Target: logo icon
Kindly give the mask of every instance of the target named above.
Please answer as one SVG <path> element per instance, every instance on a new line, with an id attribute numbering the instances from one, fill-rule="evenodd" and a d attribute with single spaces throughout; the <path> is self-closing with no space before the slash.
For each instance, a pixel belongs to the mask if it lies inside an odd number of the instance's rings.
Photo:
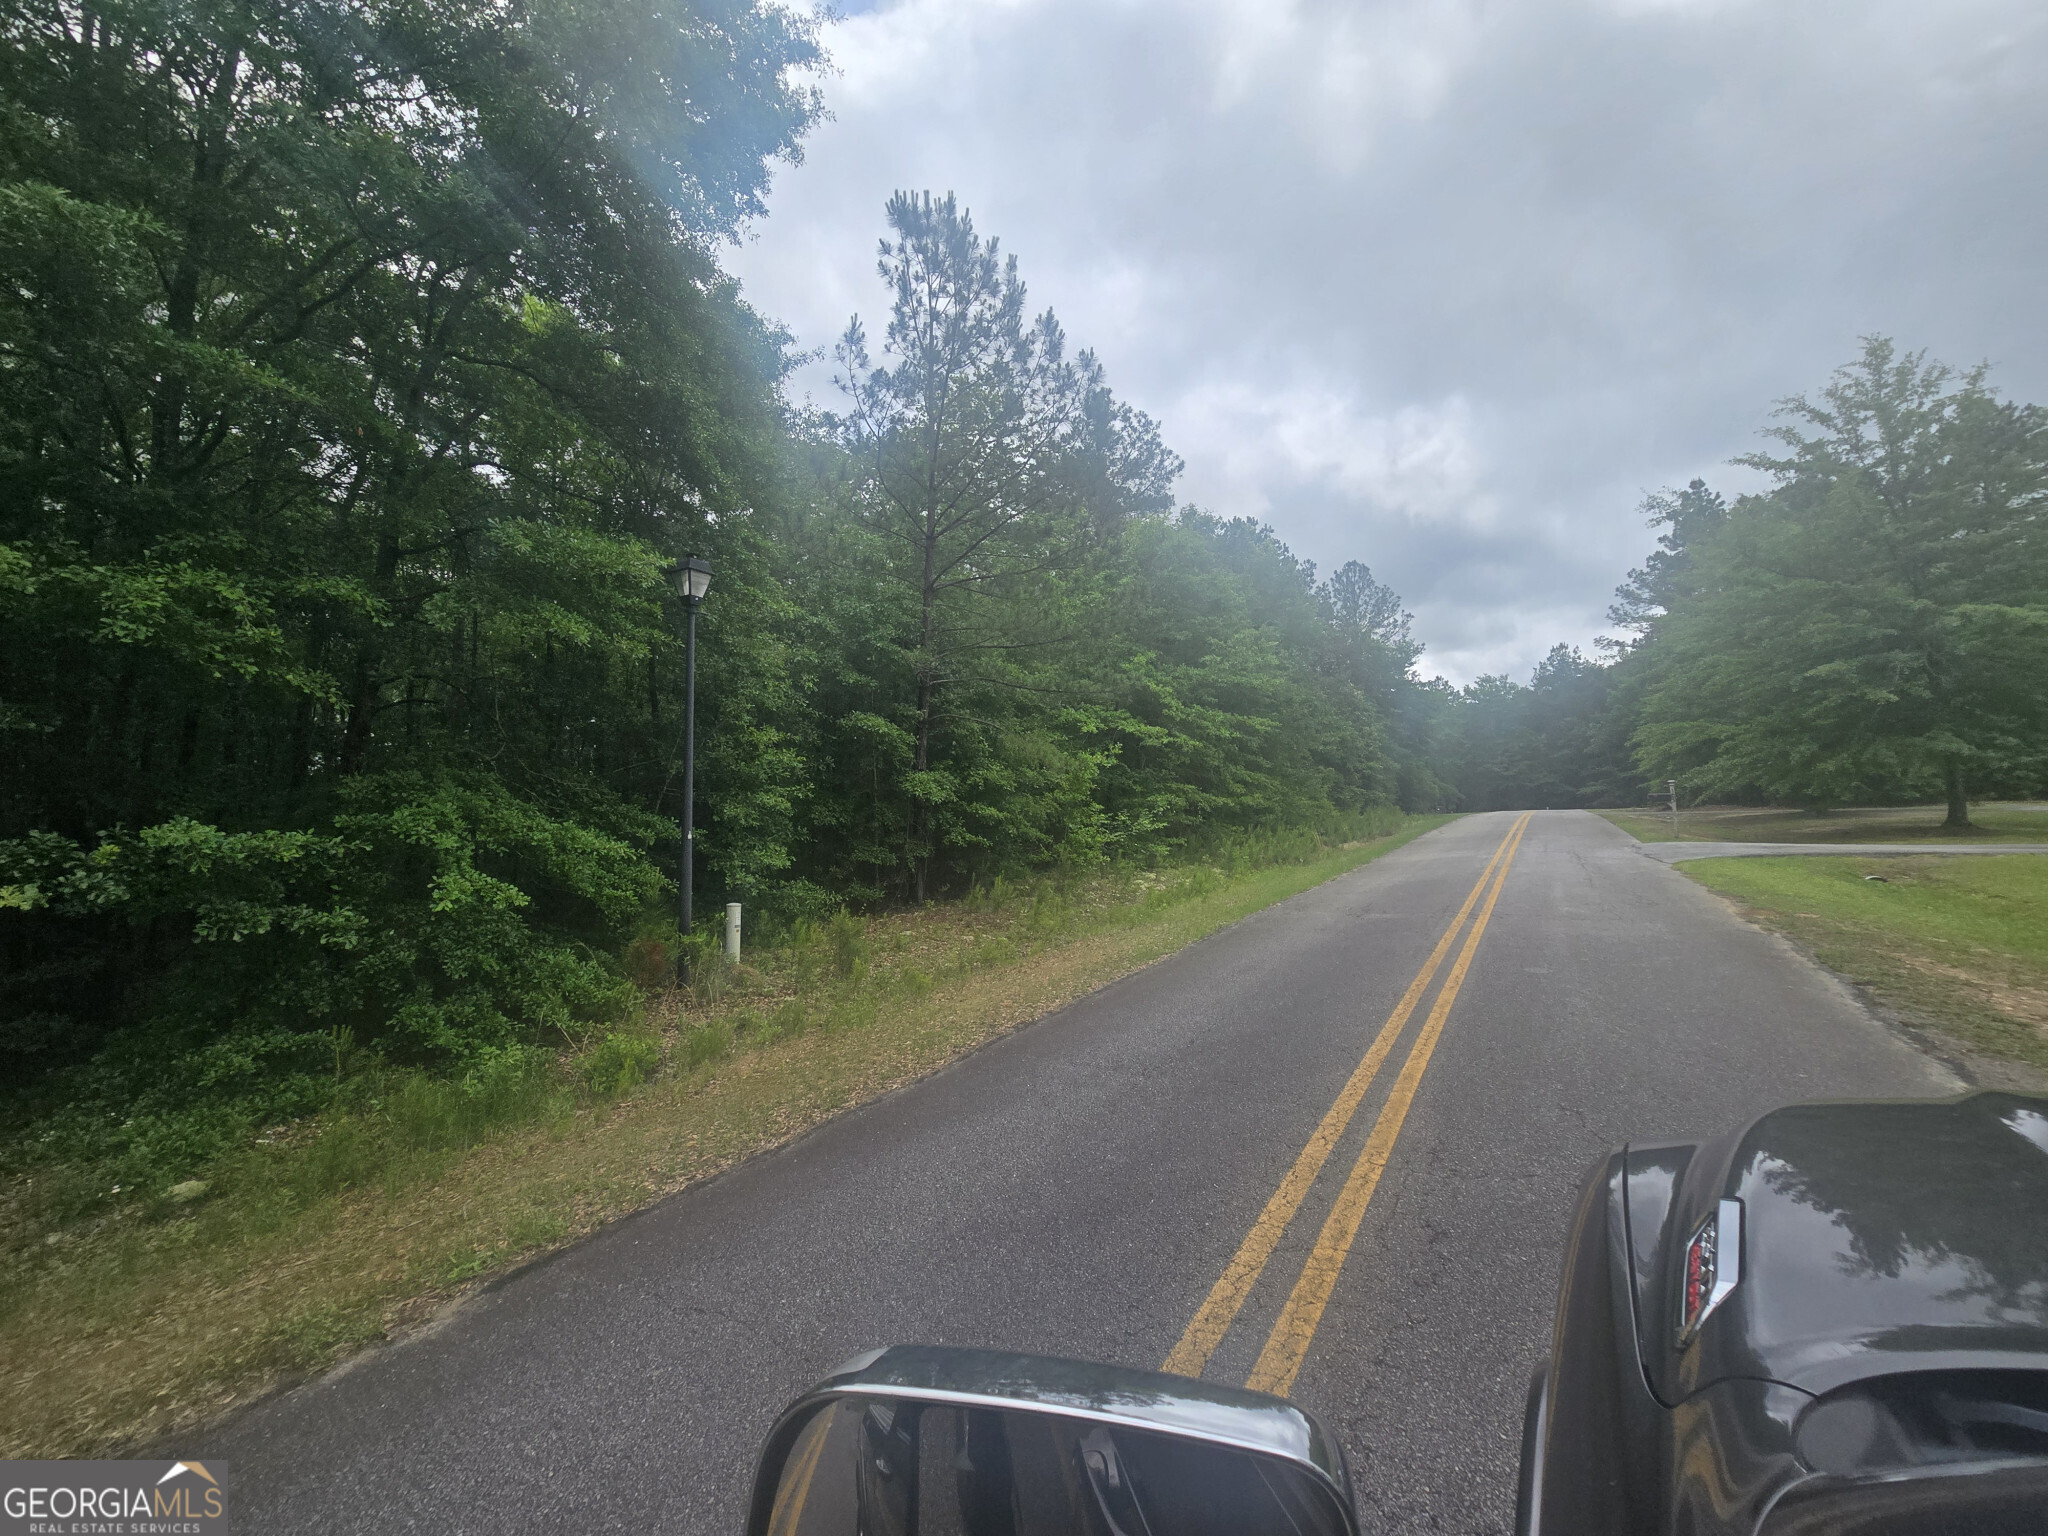
<path id="1" fill-rule="evenodd" d="M 228 1492 L 223 1485 L 231 1469 L 225 1462 L 190 1460 L 110 1461 L 15 1461 L 4 1463 L 5 1477 L 0 1482 L 0 1536 L 142 1536 L 146 1533 L 178 1532 L 183 1536 L 226 1536 L 231 1529 Z"/>

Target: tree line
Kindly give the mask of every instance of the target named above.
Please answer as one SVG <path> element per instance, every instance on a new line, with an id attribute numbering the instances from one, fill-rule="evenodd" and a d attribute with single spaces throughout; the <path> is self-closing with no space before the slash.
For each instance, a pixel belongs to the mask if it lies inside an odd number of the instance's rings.
<path id="1" fill-rule="evenodd" d="M 1781 401 L 1771 449 L 1736 461 L 1767 476 L 1769 489 L 1729 500 L 1700 480 L 1644 502 L 1658 546 L 1618 589 L 1609 619 L 1624 635 L 1591 658 L 1560 644 L 1525 684 L 1490 676 L 1441 701 L 1445 769 L 1465 807 L 1641 805 L 1675 779 L 1684 800 L 1814 807 L 1945 801 L 1948 826 L 1966 826 L 1971 798 L 2028 797 L 2048 791 L 2048 411 L 1999 398 L 1983 366 L 1960 372 L 1877 336 L 1817 394 Z"/>
<path id="2" fill-rule="evenodd" d="M 1193 857 L 1265 828 L 1352 830 L 1416 778 L 1389 709 L 1416 653 L 1397 599 L 1355 563 L 1324 580 L 1259 524 L 1174 505 L 1178 459 L 1028 295 L 1015 264 L 950 197 L 899 195 L 883 210 L 882 325 L 847 329 L 836 410 L 797 409 L 785 395 L 790 339 L 750 307 L 716 259 L 821 114 L 815 21 L 753 0 L 457 6 L 442 0 L 20 0 L 0 20 L 0 1047 L 9 1076 L 145 1124 L 149 1104 L 219 1103 L 219 1132 L 318 1105 L 336 1040 L 459 1072 L 586 1035 L 631 1007 L 621 945 L 674 927 L 683 705 L 682 609 L 669 573 L 688 554 L 714 567 L 698 644 L 697 910 L 735 898 L 786 924 L 852 905 L 934 900 L 1010 875 Z"/>

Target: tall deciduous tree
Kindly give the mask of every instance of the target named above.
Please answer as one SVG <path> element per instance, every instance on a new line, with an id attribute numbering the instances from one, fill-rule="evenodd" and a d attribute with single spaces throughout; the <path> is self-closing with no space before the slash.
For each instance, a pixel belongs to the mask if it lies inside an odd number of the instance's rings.
<path id="1" fill-rule="evenodd" d="M 802 75 L 818 58 L 812 22 L 753 0 L 526 0 L 491 6 L 370 0 L 23 0 L 0 13 L 0 900 L 0 1015 L 59 1020 L 33 1037 L 59 1054 L 89 1050 L 108 1026 L 143 1016 L 246 1037 L 201 1076 L 230 1085 L 266 1059 L 290 1064 L 332 1023 L 402 1050 L 463 1056 L 599 1017 L 619 1004 L 619 977 L 595 946 L 659 896 L 673 718 L 656 718 L 677 670 L 663 566 L 690 548 L 719 556 L 727 593 L 762 584 L 764 562 L 745 510 L 771 475 L 779 430 L 780 340 L 747 310 L 712 258 L 820 110 Z M 786 863 L 774 809 L 793 776 L 762 716 L 778 712 L 775 641 L 719 652 L 753 686 L 721 690 L 726 742 L 754 727 L 754 750 L 714 766 L 713 787 L 767 823 L 728 868 Z"/>
<path id="2" fill-rule="evenodd" d="M 1682 604 L 1697 589 L 1693 571 L 1693 549 L 1726 522 L 1726 499 L 1695 477 L 1684 490 L 1651 493 L 1640 506 L 1650 526 L 1664 529 L 1643 567 L 1632 570 L 1616 591 L 1616 602 L 1609 608 L 1609 622 L 1647 636 L 1659 618 Z"/>
<path id="3" fill-rule="evenodd" d="M 2048 412 L 1998 400 L 1980 367 L 1961 375 L 1873 337 L 1856 363 L 1840 370 L 1819 397 L 1786 400 L 1775 436 L 1785 451 L 1746 460 L 1779 482 L 1770 494 L 1744 498 L 1696 550 L 1689 594 L 1660 626 L 1661 658 L 1638 737 L 1646 769 L 1684 774 L 1699 789 L 1744 789 L 1821 804 L 1912 788 L 1945 793 L 1950 828 L 1967 826 L 1969 786 L 2039 771 L 2048 737 L 2048 516 Z"/>

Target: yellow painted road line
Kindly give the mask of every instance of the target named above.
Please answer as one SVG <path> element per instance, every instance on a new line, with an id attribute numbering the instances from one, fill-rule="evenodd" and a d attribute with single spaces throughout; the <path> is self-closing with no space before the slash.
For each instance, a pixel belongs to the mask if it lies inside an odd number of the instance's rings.
<path id="1" fill-rule="evenodd" d="M 1269 1201 L 1161 1369 L 1197 1378 L 1234 1319 L 1338 1140 L 1342 1137 L 1374 1077 L 1402 1031 L 1517 832 L 1527 816 L 1510 828 L 1452 921 Z"/>
<path id="2" fill-rule="evenodd" d="M 1294 1383 L 1438 1040 L 1493 911 L 1529 818 L 1525 814 L 1515 827 L 1485 903 L 1416 1040 L 1361 1154 L 1337 1200 L 1246 1384 L 1250 1388 L 1286 1395 Z"/>
<path id="3" fill-rule="evenodd" d="M 769 1536 L 794 1536 L 802 1517 L 816 1470 L 831 1431 L 831 1421 L 838 1409 L 835 1403 L 822 1407 L 802 1432 L 790 1459 L 796 1463 L 792 1472 L 785 1474 L 787 1497 L 783 1497 L 780 1490 L 771 1517 Z"/>

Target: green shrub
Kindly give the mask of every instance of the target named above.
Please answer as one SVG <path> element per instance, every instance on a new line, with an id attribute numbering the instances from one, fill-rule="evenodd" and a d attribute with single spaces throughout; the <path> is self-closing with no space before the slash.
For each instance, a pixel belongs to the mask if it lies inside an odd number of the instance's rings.
<path id="1" fill-rule="evenodd" d="M 291 1155 L 286 1186 L 302 1198 L 313 1199 L 370 1183 L 381 1173 L 389 1148 L 359 1116 L 345 1114 L 327 1125 L 311 1144 Z"/>
<path id="2" fill-rule="evenodd" d="M 795 989 L 799 995 L 805 995 L 816 989 L 820 977 L 823 960 L 815 944 L 808 942 L 790 951 L 790 973 Z"/>
<path id="3" fill-rule="evenodd" d="M 659 1068 L 661 1047 L 649 1037 L 612 1033 L 580 1060 L 578 1066 L 582 1078 L 591 1091 L 602 1096 L 614 1096 L 647 1081 Z"/>
<path id="4" fill-rule="evenodd" d="M 722 1001 L 732 989 L 737 968 L 726 959 L 718 936 L 706 933 L 692 933 L 682 944 L 682 958 L 687 974 L 691 998 L 698 1006 L 713 1006 Z"/>
<path id="5" fill-rule="evenodd" d="M 971 887 L 961 904 L 965 911 L 976 914 L 1000 912 L 1015 900 L 1015 893 L 1012 883 L 1006 875 L 998 874 L 986 884 L 978 882 Z"/>
<path id="6" fill-rule="evenodd" d="M 857 969 L 868 959 L 869 949 L 864 922 L 842 909 L 833 915 L 826 931 L 835 973 L 842 978 L 854 978 Z"/>
<path id="7" fill-rule="evenodd" d="M 1020 957 L 1020 950 L 1015 941 L 1002 934 L 979 939 L 964 957 L 964 969 L 993 968 L 1012 963 Z"/>
<path id="8" fill-rule="evenodd" d="M 1018 925 L 1020 932 L 1032 937 L 1051 937 L 1065 930 L 1071 923 L 1075 914 L 1067 892 L 1055 881 L 1047 879 L 1034 882 L 1024 913 Z"/>
<path id="9" fill-rule="evenodd" d="M 511 1047 L 489 1052 L 458 1082 L 421 1073 L 406 1073 L 384 1103 L 384 1113 L 396 1147 L 426 1153 L 467 1148 L 500 1126 L 539 1118 L 556 1090 L 549 1055 L 535 1048 Z"/>

